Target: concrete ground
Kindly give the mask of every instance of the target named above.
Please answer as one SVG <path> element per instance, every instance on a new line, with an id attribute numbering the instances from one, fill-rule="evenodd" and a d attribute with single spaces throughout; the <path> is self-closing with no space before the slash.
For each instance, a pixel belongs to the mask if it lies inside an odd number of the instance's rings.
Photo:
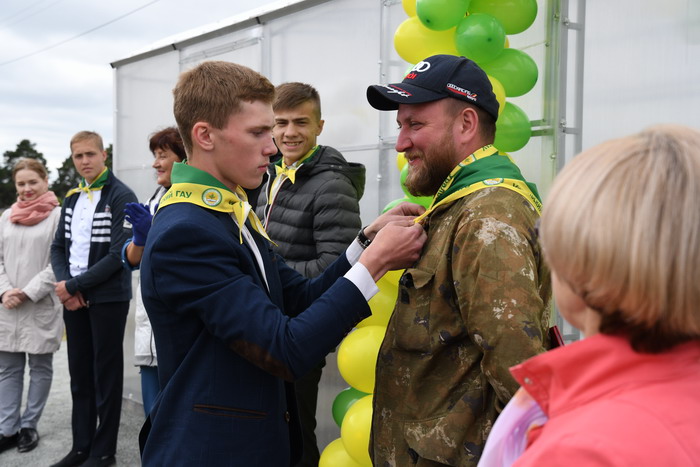
<path id="1" fill-rule="evenodd" d="M 37 428 L 40 438 L 38 447 L 27 453 L 19 453 L 16 448 L 0 453 L 0 467 L 47 467 L 59 460 L 70 451 L 72 444 L 70 421 L 72 407 L 66 349 L 66 345 L 63 341 L 61 347 L 54 357 L 54 377 L 48 401 Z M 124 343 L 124 385 L 122 415 L 116 457 L 118 466 L 141 466 L 138 447 L 138 436 L 144 417 L 141 399 L 140 376 L 137 369 L 133 364 L 134 309 L 133 300 L 127 321 Z M 317 434 L 319 450 L 323 451 L 326 445 L 340 436 L 340 431 L 332 417 L 332 404 L 337 394 L 348 385 L 344 382 L 337 369 L 336 353 L 331 353 L 327 358 L 320 386 L 317 410 Z M 134 273 L 134 291 L 137 281 L 138 275 Z M 25 377 L 25 397 L 27 384 L 28 373 Z"/>
<path id="2" fill-rule="evenodd" d="M 70 422 L 71 412 L 71 406 L 70 381 L 68 373 L 66 346 L 64 341 L 60 349 L 54 356 L 54 377 L 48 401 L 38 425 L 37 430 L 40 436 L 39 445 L 32 451 L 25 453 L 20 453 L 15 449 L 8 450 L 0 454 L 0 466 L 7 467 L 47 467 L 59 460 L 70 451 L 72 444 L 71 426 Z M 116 457 L 118 466 L 140 466 L 138 447 L 138 434 L 144 418 L 142 406 L 126 401 L 123 405 L 120 429 Z"/>

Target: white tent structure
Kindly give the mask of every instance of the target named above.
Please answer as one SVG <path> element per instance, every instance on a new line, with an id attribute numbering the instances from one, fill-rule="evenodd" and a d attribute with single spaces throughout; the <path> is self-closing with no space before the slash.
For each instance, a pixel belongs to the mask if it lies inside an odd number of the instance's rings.
<path id="1" fill-rule="evenodd" d="M 409 64 L 401 59 L 394 50 L 393 35 L 398 25 L 407 18 L 400 1 L 352 0 L 286 0 L 164 41 L 145 51 L 113 63 L 116 87 L 115 130 L 115 169 L 123 179 L 127 180 L 141 198 L 152 191 L 153 182 L 146 137 L 156 129 L 173 123 L 171 92 L 179 73 L 206 60 L 222 60 L 240 63 L 262 72 L 275 84 L 290 81 L 309 82 L 320 91 L 326 125 L 319 143 L 336 147 L 350 160 L 365 164 L 368 173 L 365 195 L 361 203 L 363 221 L 369 221 L 391 200 L 402 197 L 395 162 L 394 144 L 396 135 L 395 114 L 373 110 L 366 102 L 365 91 L 369 84 L 401 80 Z M 574 146 L 580 146 L 580 130 L 573 121 L 581 115 L 573 112 L 571 118 L 562 117 L 573 103 L 560 97 L 566 90 L 566 66 L 568 29 L 581 32 L 583 25 L 558 21 L 569 2 L 550 0 L 542 3 L 535 24 L 523 33 L 510 37 L 510 47 L 523 49 L 534 58 L 539 68 L 539 82 L 531 92 L 512 101 L 524 109 L 533 122 L 535 134 L 528 146 L 514 155 L 528 178 L 538 183 L 545 192 L 558 165 L 557 156 L 563 157 L 562 135 L 573 133 Z M 582 63 L 582 48 L 574 49 L 577 62 Z"/>

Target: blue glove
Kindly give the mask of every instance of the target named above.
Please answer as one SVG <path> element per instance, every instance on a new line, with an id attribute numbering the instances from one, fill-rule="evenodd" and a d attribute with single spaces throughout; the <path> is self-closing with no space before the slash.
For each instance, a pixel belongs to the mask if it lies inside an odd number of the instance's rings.
<path id="1" fill-rule="evenodd" d="M 126 220 L 132 224 L 132 232 L 133 236 L 132 241 L 135 246 L 144 246 L 146 241 L 147 236 L 151 226 L 152 220 L 152 216 L 148 207 L 142 204 L 136 203 L 127 203 L 124 210 Z"/>

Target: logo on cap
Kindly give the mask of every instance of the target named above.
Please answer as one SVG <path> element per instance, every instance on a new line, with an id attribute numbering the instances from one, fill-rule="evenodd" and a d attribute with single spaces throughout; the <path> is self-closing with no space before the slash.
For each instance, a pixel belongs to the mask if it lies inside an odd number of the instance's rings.
<path id="1" fill-rule="evenodd" d="M 425 61 L 421 61 L 414 66 L 405 77 L 404 79 L 415 79 L 418 75 L 418 73 L 421 73 L 426 71 L 430 69 L 431 65 L 430 63 Z"/>
<path id="2" fill-rule="evenodd" d="M 387 89 L 389 94 L 396 94 L 402 97 L 403 97 L 407 98 L 412 96 L 413 95 L 409 92 L 392 85 L 380 85 L 383 87 Z"/>
<path id="3" fill-rule="evenodd" d="M 451 83 L 447 83 L 446 87 L 451 91 L 458 94 L 462 95 L 473 101 L 477 101 L 477 94 L 465 89 L 455 85 Z"/>

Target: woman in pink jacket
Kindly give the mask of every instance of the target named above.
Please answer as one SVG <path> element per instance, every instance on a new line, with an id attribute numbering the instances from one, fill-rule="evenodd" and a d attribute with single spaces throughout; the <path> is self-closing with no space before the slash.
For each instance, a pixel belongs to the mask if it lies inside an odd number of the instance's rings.
<path id="1" fill-rule="evenodd" d="M 687 127 L 655 126 L 635 135 L 605 143 L 576 156 L 556 179 L 544 208 L 540 231 L 546 258 L 552 269 L 554 295 L 563 318 L 582 331 L 585 339 L 532 358 L 510 370 L 522 387 L 501 414 L 492 431 L 479 465 L 554 466 L 700 466 L 700 133 Z"/>

